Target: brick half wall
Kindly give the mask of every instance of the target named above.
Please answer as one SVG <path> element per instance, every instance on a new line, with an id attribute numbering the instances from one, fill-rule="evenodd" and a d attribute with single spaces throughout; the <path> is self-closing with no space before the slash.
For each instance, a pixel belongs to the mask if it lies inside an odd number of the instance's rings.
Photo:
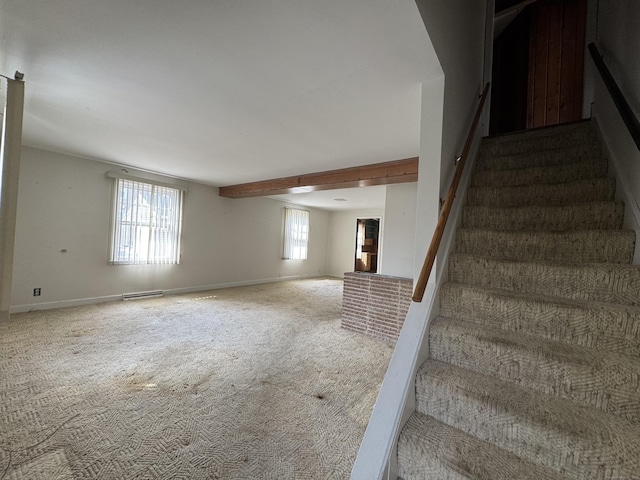
<path id="1" fill-rule="evenodd" d="M 413 283 L 411 279 L 359 272 L 349 272 L 344 274 L 343 302 L 341 326 L 346 329 L 383 339 L 395 343 L 402 328 L 411 300 Z"/>

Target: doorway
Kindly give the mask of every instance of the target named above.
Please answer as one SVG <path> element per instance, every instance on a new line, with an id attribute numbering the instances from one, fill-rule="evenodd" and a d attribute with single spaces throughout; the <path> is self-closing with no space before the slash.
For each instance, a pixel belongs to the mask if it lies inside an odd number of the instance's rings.
<path id="1" fill-rule="evenodd" d="M 584 60 L 587 11 L 587 0 L 539 0 L 524 8 L 495 39 L 493 49 L 493 59 L 490 136 L 528 129 L 582 120 Z M 496 1 L 496 19 L 502 12 L 507 12 L 521 2 L 513 0 Z"/>
<path id="2" fill-rule="evenodd" d="M 378 265 L 378 252 L 379 240 L 380 218 L 358 218 L 356 225 L 356 238 L 355 261 L 354 271 L 361 272 L 377 273 Z"/>

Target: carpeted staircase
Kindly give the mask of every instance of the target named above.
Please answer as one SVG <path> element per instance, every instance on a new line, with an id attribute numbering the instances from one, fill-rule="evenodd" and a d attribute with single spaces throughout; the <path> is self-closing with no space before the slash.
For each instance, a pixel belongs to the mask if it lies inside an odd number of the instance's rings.
<path id="1" fill-rule="evenodd" d="M 473 175 L 461 227 L 457 232 L 455 252 L 449 257 L 449 280 L 440 290 L 441 316 L 431 323 L 429 338 L 430 358 L 419 369 L 416 380 L 416 409 L 401 432 L 398 447 L 398 466 L 401 479 L 574 479 L 587 480 L 640 479 L 640 266 L 631 265 L 635 240 L 634 232 L 622 230 L 624 205 L 614 201 L 615 182 L 607 177 L 607 160 L 592 123 L 580 123 L 485 139 Z"/>

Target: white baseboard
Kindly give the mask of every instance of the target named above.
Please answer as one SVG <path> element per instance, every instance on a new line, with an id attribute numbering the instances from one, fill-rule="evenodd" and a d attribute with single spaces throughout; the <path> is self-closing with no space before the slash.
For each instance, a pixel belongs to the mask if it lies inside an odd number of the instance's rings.
<path id="1" fill-rule="evenodd" d="M 306 274 L 299 275 L 233 282 L 187 287 L 162 290 L 164 295 L 173 295 L 235 287 L 246 286 L 309 278 L 325 277 L 328 275 L 320 274 Z M 32 311 L 54 309 L 118 301 L 122 301 L 122 294 L 113 295 L 56 301 L 12 306 L 9 313 L 22 313 Z"/>
<path id="2" fill-rule="evenodd" d="M 207 285 L 192 287 L 169 289 L 163 290 L 164 295 L 168 295 L 183 294 L 203 291 L 237 287 L 255 285 L 285 281 L 309 278 L 327 277 L 327 275 L 321 274 L 306 274 L 304 275 L 297 275 L 282 277 L 278 277 L 254 280 L 231 282 Z"/>
<path id="3" fill-rule="evenodd" d="M 19 305 L 13 306 L 9 309 L 11 314 L 40 310 L 54 309 L 102 303 L 117 301 L 122 301 L 122 294 L 114 295 L 65 300 Z"/>

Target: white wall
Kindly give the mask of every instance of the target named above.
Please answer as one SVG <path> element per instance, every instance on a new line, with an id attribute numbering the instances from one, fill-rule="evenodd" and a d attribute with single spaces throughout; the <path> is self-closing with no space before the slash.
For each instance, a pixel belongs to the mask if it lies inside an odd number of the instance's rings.
<path id="1" fill-rule="evenodd" d="M 441 191 L 447 189 L 453 174 L 455 157 L 460 154 L 483 88 L 483 71 L 485 59 L 485 29 L 486 1 L 448 0 L 417 0 L 417 4 L 445 76 L 444 93 L 443 129 L 442 148 Z M 428 112 L 423 111 L 423 119 Z"/>
<path id="2" fill-rule="evenodd" d="M 418 279 L 427 251 L 437 223 L 439 212 L 440 184 L 442 133 L 442 122 L 444 98 L 444 76 L 422 84 L 422 108 L 421 131 L 416 214 L 416 225 L 414 265 L 414 280 Z"/>
<path id="3" fill-rule="evenodd" d="M 385 219 L 383 233 L 382 267 L 380 274 L 409 278 L 413 278 L 414 268 L 416 221 L 417 193 L 417 183 L 408 183 L 406 184 L 388 185 L 386 189 L 385 208 Z"/>
<path id="4" fill-rule="evenodd" d="M 619 0 L 614 2 L 599 2 L 597 33 L 597 44 L 607 65 L 634 112 L 636 117 L 640 118 L 640 31 L 640 3 L 636 0 Z M 625 200 L 625 227 L 636 230 L 637 237 L 640 241 L 640 153 L 631 138 L 600 77 L 596 74 L 593 113 L 600 128 L 611 155 L 612 170 L 617 179 L 617 193 L 620 199 Z M 634 263 L 640 264 L 640 248 L 637 241 Z M 588 63 L 593 62 L 589 56 Z"/>
<path id="5" fill-rule="evenodd" d="M 429 37 L 425 42 L 425 50 L 434 48 L 444 74 L 423 81 L 421 102 L 420 155 L 417 193 L 414 275 L 416 279 L 435 228 L 439 212 L 439 198 L 444 178 L 447 190 L 453 170 L 453 161 L 460 152 L 478 103 L 478 97 L 483 87 L 483 72 L 485 43 L 486 1 L 450 0 L 416 0 Z M 427 353 L 427 320 L 437 309 L 435 290 L 433 283 L 428 287 L 427 301 L 412 304 L 379 394 L 352 472 L 352 478 L 362 479 L 395 477 L 397 473 L 396 457 L 391 451 L 397 447 L 397 435 L 402 424 L 415 409 L 415 371 Z"/>
<path id="6" fill-rule="evenodd" d="M 109 225 L 109 208 L 112 180 L 105 178 L 104 172 L 115 169 L 113 165 L 58 154 L 32 148 L 23 148 L 18 205 L 12 303 L 13 310 L 23 310 L 42 302 L 38 308 L 59 306 L 108 298 L 123 293 L 156 289 L 177 290 L 276 279 L 282 277 L 318 275 L 325 274 L 329 220 L 329 212 L 311 209 L 309 259 L 305 261 L 281 261 L 282 210 L 285 203 L 261 198 L 235 200 L 219 197 L 214 187 L 191 183 L 185 198 L 181 264 L 169 266 L 111 266 L 107 264 Z M 35 286 L 43 289 L 40 297 L 31 296 Z"/>
<path id="7" fill-rule="evenodd" d="M 414 278 L 417 278 L 439 216 L 439 199 L 446 196 L 455 168 L 454 160 L 461 152 L 478 104 L 479 96 L 484 86 L 485 42 L 485 29 L 487 10 L 487 1 L 470 2 L 462 0 L 415 0 L 443 71 L 443 77 L 423 83 L 422 97 L 421 142 L 417 216 Z M 440 274 L 442 262 L 436 261 L 436 268 Z"/>
<path id="8" fill-rule="evenodd" d="M 384 230 L 385 220 L 384 209 L 356 209 L 358 210 L 335 211 L 330 213 L 329 224 L 329 229 L 327 255 L 327 274 L 339 278 L 343 278 L 345 272 L 354 272 L 354 266 L 356 239 L 356 223 L 358 218 L 381 218 L 382 222 L 381 227 L 381 234 Z M 385 260 L 384 253 L 379 260 L 384 264 Z M 384 248 L 384 239 L 382 236 L 380 247 Z"/>
<path id="9" fill-rule="evenodd" d="M 388 185 L 386 189 L 384 209 L 359 209 L 331 212 L 329 220 L 329 227 L 327 259 L 327 274 L 335 277 L 342 278 L 345 272 L 354 272 L 354 262 L 356 238 L 356 223 L 358 218 L 381 218 L 379 246 L 378 273 L 386 275 L 413 278 L 415 238 L 417 182 L 408 184 Z"/>

